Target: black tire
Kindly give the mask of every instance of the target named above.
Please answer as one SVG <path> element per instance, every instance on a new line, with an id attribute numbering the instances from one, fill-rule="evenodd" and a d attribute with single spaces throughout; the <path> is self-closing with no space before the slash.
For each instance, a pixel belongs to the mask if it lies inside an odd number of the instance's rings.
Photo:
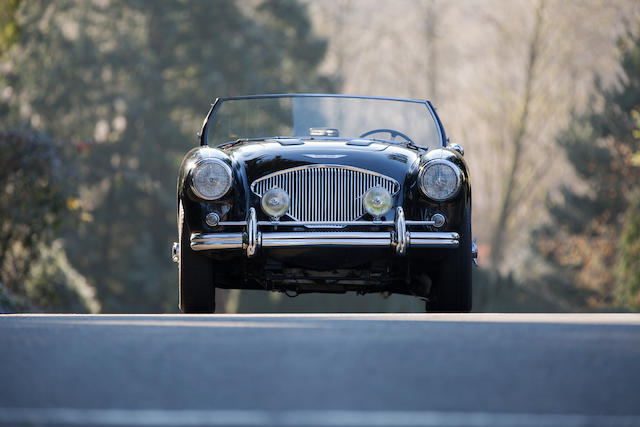
<path id="1" fill-rule="evenodd" d="M 187 227 L 181 202 L 179 208 L 179 243 L 180 247 L 179 256 L 179 308 L 184 313 L 213 313 L 215 310 L 215 293 L 213 264 L 212 260 L 192 250 L 190 246 L 190 232 Z"/>
<path id="2" fill-rule="evenodd" d="M 460 233 L 460 246 L 443 260 L 437 280 L 431 292 L 430 298 L 426 305 L 426 311 L 431 312 L 470 312 L 472 307 L 472 257 L 471 248 L 472 244 L 471 227 L 471 207 L 467 206 Z"/>

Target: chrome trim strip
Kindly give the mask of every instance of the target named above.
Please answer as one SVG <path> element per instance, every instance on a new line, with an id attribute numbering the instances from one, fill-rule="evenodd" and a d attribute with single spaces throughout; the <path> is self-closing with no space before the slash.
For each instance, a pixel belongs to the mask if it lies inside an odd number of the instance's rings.
<path id="1" fill-rule="evenodd" d="M 312 247 L 316 246 L 333 247 L 392 247 L 397 249 L 397 243 L 391 232 L 304 232 L 300 233 L 294 232 L 278 232 L 258 233 L 255 240 L 256 247 Z M 195 251 L 214 250 L 241 249 L 249 247 L 243 240 L 243 233 L 193 233 L 190 239 L 191 248 Z M 406 232 L 405 246 L 414 247 L 457 248 L 459 244 L 459 234 L 454 232 Z"/>
<path id="2" fill-rule="evenodd" d="M 409 236 L 411 240 L 420 239 L 453 240 L 458 240 L 460 237 L 458 233 L 454 232 L 409 232 Z"/>
<path id="3" fill-rule="evenodd" d="M 308 239 L 301 243 L 300 239 L 281 239 L 277 240 L 265 239 L 266 235 L 263 238 L 263 247 L 315 247 L 319 246 L 326 247 L 377 247 L 386 247 L 390 246 L 390 239 Z"/>
<path id="4" fill-rule="evenodd" d="M 420 247 L 443 248 L 449 248 L 456 249 L 459 245 L 459 241 L 455 240 L 448 240 L 426 239 L 417 239 L 415 240 L 410 240 L 409 246 L 416 247 Z"/>
<path id="5" fill-rule="evenodd" d="M 346 157 L 346 154 L 303 154 L 303 156 L 315 159 L 333 159 Z"/>
<path id="6" fill-rule="evenodd" d="M 214 242 L 236 241 L 242 246 L 242 233 L 214 233 L 210 234 L 198 233 L 192 233 L 190 240 L 191 245 L 200 243 L 211 242 L 216 243 Z"/>
<path id="7" fill-rule="evenodd" d="M 425 221 L 413 220 L 405 220 L 405 223 L 407 226 L 412 225 L 434 226 L 435 226 L 435 221 L 429 220 Z"/>
<path id="8" fill-rule="evenodd" d="M 209 250 L 241 249 L 243 248 L 243 237 L 242 233 L 227 233 L 205 234 L 195 233 L 191 235 L 190 242 L 190 246 L 194 251 Z"/>
<path id="9" fill-rule="evenodd" d="M 312 221 L 258 221 L 257 226 L 277 226 L 281 227 L 312 226 L 325 226 L 329 227 L 344 226 L 394 226 L 396 221 L 344 221 L 334 222 Z M 436 222 L 432 221 L 405 220 L 405 224 L 408 226 L 434 226 Z M 246 226 L 246 221 L 220 221 L 217 226 Z"/>
<path id="10" fill-rule="evenodd" d="M 321 239 L 326 240 L 344 240 L 348 239 L 355 240 L 384 239 L 390 240 L 391 236 L 391 232 L 368 232 L 364 233 L 360 232 L 293 232 L 273 232 L 269 233 L 264 233 L 263 242 L 271 240 L 317 240 Z"/>

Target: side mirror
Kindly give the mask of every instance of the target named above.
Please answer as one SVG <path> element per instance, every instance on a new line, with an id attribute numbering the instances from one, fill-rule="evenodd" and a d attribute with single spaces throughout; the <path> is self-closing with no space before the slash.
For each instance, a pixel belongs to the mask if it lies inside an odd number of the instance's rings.
<path id="1" fill-rule="evenodd" d="M 464 150 L 461 145 L 460 145 L 456 143 L 452 143 L 447 145 L 447 148 L 449 148 L 460 153 L 463 157 L 464 155 Z"/>

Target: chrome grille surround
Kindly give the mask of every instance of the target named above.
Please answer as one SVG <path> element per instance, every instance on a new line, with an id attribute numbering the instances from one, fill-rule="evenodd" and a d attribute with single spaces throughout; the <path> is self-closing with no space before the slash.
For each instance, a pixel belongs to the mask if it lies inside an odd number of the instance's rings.
<path id="1" fill-rule="evenodd" d="M 366 214 L 361 200 L 365 192 L 371 187 L 380 186 L 388 190 L 393 197 L 400 189 L 399 183 L 394 179 L 375 172 L 350 166 L 321 164 L 319 165 L 307 165 L 279 171 L 262 177 L 254 181 L 251 185 L 251 190 L 260 197 L 272 188 L 277 187 L 287 192 L 290 196 L 291 204 L 285 215 L 297 221 L 330 222 L 355 221 Z"/>

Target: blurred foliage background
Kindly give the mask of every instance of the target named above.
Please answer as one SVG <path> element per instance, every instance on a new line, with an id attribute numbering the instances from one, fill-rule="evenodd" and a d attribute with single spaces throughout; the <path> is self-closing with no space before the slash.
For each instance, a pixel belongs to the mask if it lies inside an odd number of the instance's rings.
<path id="1" fill-rule="evenodd" d="M 101 312 L 177 312 L 177 268 L 168 255 L 176 236 L 175 173 L 183 154 L 197 143 L 195 134 L 215 96 L 287 92 L 335 92 L 432 99 L 452 139 L 465 147 L 474 182 L 474 229 L 480 241 L 480 268 L 474 271 L 474 311 L 604 311 L 640 310 L 640 6 L 637 1 L 485 0 L 397 0 L 297 0 L 187 1 L 149 0 L 0 0 L 0 312 L 23 311 Z M 306 295 L 291 299 L 278 293 L 221 291 L 219 308 L 228 312 L 317 311 L 422 311 L 422 302 L 400 296 Z"/>

